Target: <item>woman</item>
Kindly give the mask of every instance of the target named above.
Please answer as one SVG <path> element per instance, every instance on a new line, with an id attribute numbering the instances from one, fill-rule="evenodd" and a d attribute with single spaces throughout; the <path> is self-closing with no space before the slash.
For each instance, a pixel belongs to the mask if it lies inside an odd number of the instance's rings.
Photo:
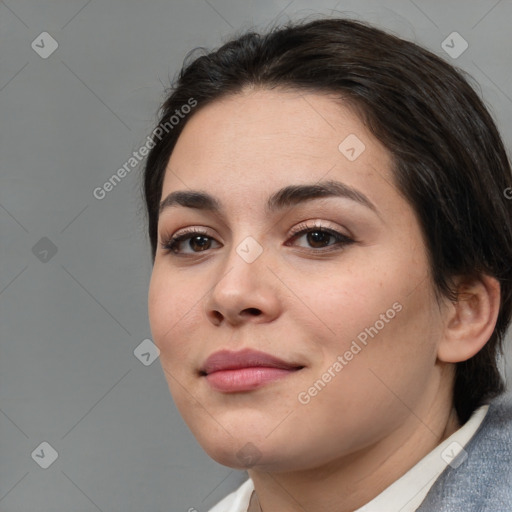
<path id="1" fill-rule="evenodd" d="M 361 23 L 342 19 L 325 19 L 291 24 L 262 35 L 247 33 L 185 65 L 163 109 L 145 169 L 144 189 L 153 262 L 149 294 L 149 321 L 172 396 L 183 418 L 205 451 L 221 465 L 247 470 L 250 478 L 211 512 L 372 511 L 512 511 L 512 407 L 496 364 L 512 309 L 512 206 L 505 193 L 512 185 L 510 165 L 493 120 L 461 73 L 423 48 Z"/>

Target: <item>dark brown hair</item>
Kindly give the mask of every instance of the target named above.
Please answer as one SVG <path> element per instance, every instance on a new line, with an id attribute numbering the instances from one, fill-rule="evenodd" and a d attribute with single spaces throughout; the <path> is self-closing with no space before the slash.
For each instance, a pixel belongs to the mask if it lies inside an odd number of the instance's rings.
<path id="1" fill-rule="evenodd" d="M 452 280 L 455 275 L 475 277 L 486 273 L 500 282 L 501 298 L 499 314 L 493 334 L 484 347 L 471 359 L 456 364 L 454 403 L 460 422 L 465 423 L 477 406 L 505 391 L 497 365 L 497 356 L 503 349 L 504 336 L 512 315 L 512 223 L 511 204 L 504 196 L 504 191 L 512 186 L 510 165 L 502 141 L 492 118 L 462 72 L 427 50 L 361 22 L 331 18 L 298 22 L 271 29 L 265 35 L 251 32 L 232 39 L 217 50 L 187 58 L 160 112 L 159 126 L 167 125 L 166 131 L 160 129 L 147 159 L 143 177 L 143 187 L 153 262 L 156 254 L 158 213 L 165 170 L 177 140 L 188 119 L 202 107 L 224 96 L 237 93 L 246 87 L 286 88 L 337 94 L 344 103 L 353 105 L 372 133 L 389 151 L 393 159 L 395 184 L 416 212 L 427 246 L 431 271 L 437 296 L 444 295 L 454 301 L 458 299 Z M 176 125 L 169 125 L 169 118 L 192 100 L 198 105 Z"/>

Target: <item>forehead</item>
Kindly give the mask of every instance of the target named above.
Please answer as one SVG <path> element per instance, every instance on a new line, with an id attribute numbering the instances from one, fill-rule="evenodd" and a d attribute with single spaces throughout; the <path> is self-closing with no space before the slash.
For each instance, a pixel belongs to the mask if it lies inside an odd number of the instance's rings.
<path id="1" fill-rule="evenodd" d="M 292 184 L 317 182 L 325 179 L 341 181 L 353 187 L 365 189 L 368 195 L 382 195 L 382 187 L 394 189 L 390 154 L 370 132 L 351 108 L 329 94 L 287 90 L 250 90 L 215 101 L 195 112 L 187 122 L 177 142 L 168 164 L 163 186 L 162 197 L 174 190 L 190 188 L 202 188 L 221 196 L 229 191 L 232 194 L 250 194 L 251 199 L 268 197 L 273 190 Z"/>

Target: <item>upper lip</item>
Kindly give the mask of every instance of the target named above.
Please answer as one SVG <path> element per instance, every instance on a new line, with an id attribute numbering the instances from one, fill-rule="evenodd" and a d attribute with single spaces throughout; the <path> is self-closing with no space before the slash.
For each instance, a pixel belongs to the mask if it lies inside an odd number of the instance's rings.
<path id="1" fill-rule="evenodd" d="M 303 366 L 298 364 L 290 363 L 266 353 L 249 349 L 234 352 L 233 351 L 223 350 L 213 353 L 208 357 L 200 370 L 201 375 L 206 375 L 217 371 L 238 369 L 252 367 L 271 367 L 289 370 L 303 368 Z"/>

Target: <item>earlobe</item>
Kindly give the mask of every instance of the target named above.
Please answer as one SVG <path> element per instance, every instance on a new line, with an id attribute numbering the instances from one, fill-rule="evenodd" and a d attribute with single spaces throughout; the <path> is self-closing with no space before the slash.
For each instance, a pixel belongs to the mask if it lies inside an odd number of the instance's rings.
<path id="1" fill-rule="evenodd" d="M 446 321 L 443 335 L 438 348 L 438 359 L 444 362 L 455 363 L 468 360 L 481 350 L 490 338 L 495 327 L 498 315 L 500 303 L 500 285 L 496 279 L 487 275 L 481 275 L 480 277 L 472 280 L 458 279 L 458 300 L 450 304 L 446 311 Z"/>

